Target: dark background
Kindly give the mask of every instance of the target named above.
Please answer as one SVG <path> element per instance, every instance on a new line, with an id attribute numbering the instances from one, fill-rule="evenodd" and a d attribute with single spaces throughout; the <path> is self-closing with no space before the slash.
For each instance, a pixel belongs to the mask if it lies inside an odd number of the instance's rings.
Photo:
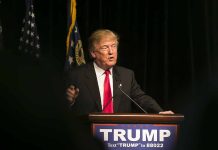
<path id="1" fill-rule="evenodd" d="M 164 109 L 170 109 L 177 113 L 185 114 L 186 117 L 190 115 L 194 118 L 199 118 L 204 116 L 208 109 L 215 111 L 217 105 L 215 92 L 217 94 L 218 60 L 218 4 L 217 0 L 115 0 L 77 0 L 77 19 L 86 58 L 88 61 L 87 39 L 91 32 L 99 28 L 107 28 L 115 31 L 120 35 L 119 56 L 118 64 L 131 68 L 135 71 L 137 81 L 146 92 L 157 100 Z M 42 1 L 36 0 L 34 3 L 35 8 L 36 22 L 40 38 L 42 57 L 52 57 L 55 61 L 58 72 L 63 72 L 65 57 L 67 29 L 67 0 L 48 0 Z M 4 50 L 7 51 L 16 52 L 20 34 L 22 19 L 25 15 L 25 0 L 2 0 L 1 9 L 1 14 L 3 30 Z M 213 111 L 209 114 L 215 113 Z"/>
<path id="2" fill-rule="evenodd" d="M 135 70 L 137 80 L 145 91 L 150 95 L 156 98 L 159 103 L 167 109 L 177 110 L 177 105 L 181 96 L 186 95 L 185 91 L 188 89 L 193 91 L 198 83 L 217 75 L 218 69 L 218 27 L 218 13 L 216 9 L 218 8 L 218 2 L 214 0 L 209 1 L 205 0 L 146 0 L 142 1 L 124 0 L 77 0 L 77 18 L 87 62 L 89 60 L 87 49 L 87 39 L 91 32 L 99 28 L 108 28 L 117 32 L 120 36 L 119 59 L 119 64 Z M 51 56 L 55 58 L 59 64 L 58 69 L 62 70 L 65 60 L 65 47 L 67 32 L 67 0 L 45 1 L 34 1 L 37 28 L 40 38 L 42 56 Z M 25 16 L 25 1 L 7 0 L 2 0 L 1 12 L 5 50 L 12 51 L 16 51 L 18 44 L 23 17 Z M 185 104 L 189 102 L 181 102 Z"/>

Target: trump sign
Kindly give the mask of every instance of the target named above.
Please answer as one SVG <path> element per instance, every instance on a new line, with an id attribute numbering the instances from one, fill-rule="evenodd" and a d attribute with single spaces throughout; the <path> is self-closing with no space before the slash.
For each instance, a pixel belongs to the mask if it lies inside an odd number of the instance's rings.
<path id="1" fill-rule="evenodd" d="M 107 149 L 112 150 L 117 150 L 117 149 L 121 150 L 130 149 L 139 150 L 143 149 L 150 150 L 172 150 L 175 145 L 175 140 L 177 136 L 177 125 L 171 124 L 93 124 L 93 135 L 103 141 Z"/>

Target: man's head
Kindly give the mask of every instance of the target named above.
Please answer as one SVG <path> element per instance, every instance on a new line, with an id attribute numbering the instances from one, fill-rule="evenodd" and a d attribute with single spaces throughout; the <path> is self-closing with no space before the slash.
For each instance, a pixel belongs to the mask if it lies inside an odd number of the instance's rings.
<path id="1" fill-rule="evenodd" d="M 117 34 L 115 32 L 105 29 L 99 29 L 92 33 L 89 39 L 89 51 L 96 64 L 101 68 L 105 70 L 110 68 L 114 66 L 116 64 L 117 60 L 117 50 L 119 42 L 118 43 L 119 38 Z"/>

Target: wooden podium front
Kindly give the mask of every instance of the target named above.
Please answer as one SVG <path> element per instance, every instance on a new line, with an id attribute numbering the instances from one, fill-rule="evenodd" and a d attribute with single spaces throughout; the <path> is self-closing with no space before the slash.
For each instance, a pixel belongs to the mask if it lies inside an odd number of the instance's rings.
<path id="1" fill-rule="evenodd" d="M 183 120 L 185 116 L 178 114 L 168 115 L 150 114 L 146 114 L 136 113 L 138 114 L 130 113 L 119 113 L 115 114 L 95 113 L 91 113 L 89 116 L 89 122 L 90 120 L 93 135 L 101 140 L 105 145 L 106 149 L 113 150 L 118 150 L 116 149 L 123 150 L 130 149 L 139 150 L 143 149 L 144 150 L 173 150 L 177 140 L 180 124 Z"/>

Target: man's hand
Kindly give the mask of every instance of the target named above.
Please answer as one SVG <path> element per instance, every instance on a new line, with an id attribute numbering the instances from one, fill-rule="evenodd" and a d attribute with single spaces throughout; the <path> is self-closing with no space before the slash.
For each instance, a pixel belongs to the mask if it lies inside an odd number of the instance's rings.
<path id="1" fill-rule="evenodd" d="M 170 110 L 166 111 L 162 111 L 158 113 L 160 114 L 174 114 L 174 112 Z"/>
<path id="2" fill-rule="evenodd" d="M 79 89 L 74 86 L 75 85 L 71 85 L 67 88 L 66 93 L 66 97 L 69 102 L 71 105 L 74 104 L 75 100 L 77 97 L 79 93 Z"/>

